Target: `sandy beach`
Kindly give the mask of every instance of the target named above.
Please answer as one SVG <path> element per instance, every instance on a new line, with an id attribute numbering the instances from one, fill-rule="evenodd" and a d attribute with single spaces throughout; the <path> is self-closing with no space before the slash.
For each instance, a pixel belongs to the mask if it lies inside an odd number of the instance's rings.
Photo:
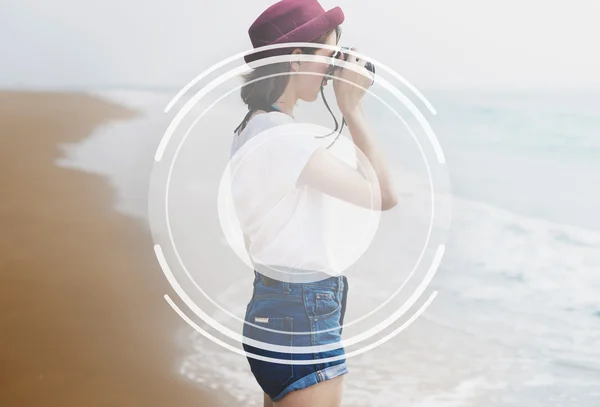
<path id="1" fill-rule="evenodd" d="M 0 407 L 159 406 L 262 406 L 262 396 L 244 358 L 224 349 L 188 327 L 163 300 L 164 294 L 177 298 L 156 261 L 148 225 L 144 223 L 148 177 L 156 144 L 169 119 L 163 110 L 170 93 L 114 91 L 96 93 L 97 97 L 81 94 L 0 92 L 0 178 Z M 480 179 L 467 177 L 473 167 L 466 158 L 474 151 L 469 137 L 449 150 L 457 180 L 472 197 L 456 196 L 453 200 L 452 229 L 441 265 L 430 286 L 439 293 L 420 318 L 388 342 L 348 359 L 350 374 L 345 378 L 344 406 L 394 406 L 433 407 L 515 406 L 542 407 L 558 404 L 571 407 L 599 405 L 598 319 L 598 230 L 561 223 L 559 219 L 572 213 L 559 209 L 548 220 L 509 210 L 521 200 L 512 188 L 503 189 L 494 166 Z M 345 339 L 352 338 L 390 315 L 382 311 L 360 325 L 349 326 L 396 291 L 412 267 L 399 256 L 410 256 L 415 234 L 408 233 L 421 212 L 419 199 L 413 199 L 397 212 L 401 219 L 388 218 L 378 231 L 382 243 L 373 252 L 380 264 L 365 256 L 356 267 L 369 273 L 351 275 Z M 227 247 L 213 235 L 220 232 L 218 221 L 196 215 L 192 218 L 208 232 L 196 234 L 182 218 L 179 231 L 191 244 L 204 244 L 196 269 L 200 274 L 207 263 L 209 273 L 198 275 L 212 297 L 229 310 L 239 313 L 247 300 L 252 276 L 230 259 Z M 226 160 L 232 128 L 228 109 L 216 109 L 215 115 L 192 138 L 181 168 L 201 160 L 210 168 L 220 168 Z M 588 152 L 595 148 L 598 123 L 581 121 L 581 143 L 570 146 L 577 155 L 582 185 L 592 184 L 598 171 L 582 171 L 597 166 L 597 156 Z M 181 178 L 179 187 L 187 205 L 212 205 L 215 181 L 213 172 Z M 497 134 L 479 135 L 479 126 L 460 119 L 458 125 L 488 140 L 478 148 L 482 159 L 499 165 L 513 161 L 514 146 L 496 149 Z M 567 173 L 573 168 L 572 160 L 539 153 L 523 156 L 549 175 L 557 166 Z M 525 140 L 530 136 L 549 152 L 554 144 L 544 144 L 551 126 L 539 128 L 534 114 L 515 137 Z M 575 102 L 567 100 L 569 106 L 547 113 L 559 123 L 573 120 L 569 109 Z M 508 201 L 478 201 L 479 193 L 498 189 Z M 417 275 L 390 309 L 395 310 L 423 278 Z M 415 310 L 415 306 L 373 341 L 400 327 Z M 466 117 L 480 114 L 470 101 L 458 110 Z M 405 143 L 390 144 L 389 152 L 411 154 Z M 403 190 L 417 195 L 421 191 L 404 175 Z M 576 208 L 577 185 L 563 195 L 574 200 L 564 208 Z M 579 212 L 593 220 L 594 206 L 587 203 Z M 498 114 L 509 128 L 510 115 Z M 221 313 L 210 313 L 228 323 Z M 362 342 L 348 351 L 361 349 Z M 207 138 L 205 128 L 215 137 Z"/>
<path id="2" fill-rule="evenodd" d="M 80 141 L 98 126 L 114 120 L 126 120 L 135 116 L 135 112 L 83 94 L 0 92 L 0 150 L 2 198 L 0 204 L 0 406 L 209 406 L 219 405 L 204 390 L 182 380 L 175 372 L 179 356 L 171 335 L 182 323 L 164 301 L 163 294 L 172 294 L 152 253 L 152 239 L 139 223 L 113 211 L 114 191 L 103 177 L 58 167 L 53 163 L 61 156 L 60 144 Z"/>

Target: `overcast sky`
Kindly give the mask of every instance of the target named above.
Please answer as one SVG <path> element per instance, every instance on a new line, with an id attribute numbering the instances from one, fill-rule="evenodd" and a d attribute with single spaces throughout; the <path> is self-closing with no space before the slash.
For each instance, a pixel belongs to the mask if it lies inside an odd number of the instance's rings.
<path id="1" fill-rule="evenodd" d="M 324 0 L 320 3 L 327 9 L 339 4 L 346 14 L 342 45 L 354 45 L 362 52 L 380 60 L 420 87 L 551 88 L 600 88 L 600 55 L 598 51 L 600 36 L 600 0 L 572 0 L 568 1 L 518 0 L 489 1 L 475 0 L 416 0 L 412 1 L 368 0 Z M 30 88 L 94 87 L 104 85 L 125 85 L 179 88 L 204 69 L 234 53 L 246 50 L 251 46 L 247 33 L 248 26 L 273 0 L 102 0 L 3 0 L 0 9 L 0 49 L 3 53 L 0 68 L 0 87 L 24 86 Z"/>

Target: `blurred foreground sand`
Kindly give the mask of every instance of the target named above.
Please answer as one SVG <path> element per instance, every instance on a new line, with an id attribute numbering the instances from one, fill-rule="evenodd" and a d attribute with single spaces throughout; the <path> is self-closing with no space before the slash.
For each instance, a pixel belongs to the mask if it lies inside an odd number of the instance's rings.
<path id="1" fill-rule="evenodd" d="M 54 162 L 60 155 L 60 144 L 76 142 L 84 138 L 96 127 L 110 120 L 126 120 L 137 113 L 83 94 L 0 92 L 0 402 L 3 407 L 24 406 L 216 406 L 202 390 L 181 380 L 175 370 L 179 356 L 173 340 L 173 333 L 182 322 L 162 298 L 165 293 L 172 294 L 153 255 L 151 238 L 137 222 L 113 211 L 113 191 L 104 178 L 54 166 Z"/>

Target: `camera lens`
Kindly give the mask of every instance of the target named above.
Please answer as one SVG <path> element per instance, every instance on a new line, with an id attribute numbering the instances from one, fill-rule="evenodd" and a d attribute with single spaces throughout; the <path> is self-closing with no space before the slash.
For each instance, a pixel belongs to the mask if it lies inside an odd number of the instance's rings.
<path id="1" fill-rule="evenodd" d="M 345 62 L 346 61 L 349 54 L 345 53 L 341 51 L 337 51 L 333 56 L 334 60 L 334 65 L 335 63 L 335 58 L 336 60 L 341 52 L 342 58 Z M 365 65 L 365 69 L 366 69 L 372 73 L 375 74 L 375 67 L 371 62 L 367 62 Z M 341 47 L 343 51 L 344 50 L 351 50 L 351 47 Z"/>

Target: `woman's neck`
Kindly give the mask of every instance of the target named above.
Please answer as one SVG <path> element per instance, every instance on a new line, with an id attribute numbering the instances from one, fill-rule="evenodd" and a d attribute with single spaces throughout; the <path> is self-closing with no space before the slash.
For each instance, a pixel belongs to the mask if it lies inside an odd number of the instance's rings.
<path id="1" fill-rule="evenodd" d="M 294 108 L 298 100 L 292 88 L 288 86 L 282 95 L 277 100 L 274 104 L 277 108 L 279 108 L 281 112 L 293 117 Z"/>

